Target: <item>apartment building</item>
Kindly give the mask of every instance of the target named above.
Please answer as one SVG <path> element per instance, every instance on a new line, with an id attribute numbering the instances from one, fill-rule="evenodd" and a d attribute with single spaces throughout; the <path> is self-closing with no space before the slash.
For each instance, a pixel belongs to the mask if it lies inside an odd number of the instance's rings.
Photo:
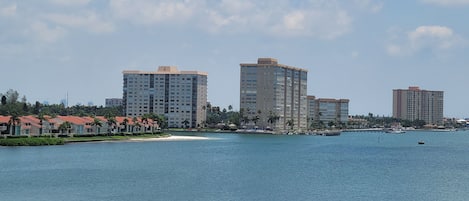
<path id="1" fill-rule="evenodd" d="M 330 122 L 337 123 L 347 123 L 348 121 L 349 103 L 349 99 L 341 99 L 319 98 L 317 100 L 315 96 L 307 96 L 308 104 L 308 115 L 309 125 L 310 127 L 312 122 L 322 122 L 326 124 Z"/>
<path id="2" fill-rule="evenodd" d="M 443 124 L 443 111 L 444 91 L 437 91 L 423 90 L 416 86 L 412 86 L 407 89 L 393 89 L 393 117 L 396 118 L 406 120 L 422 120 L 429 124 Z"/>
<path id="3" fill-rule="evenodd" d="M 283 132 L 292 129 L 298 131 L 305 131 L 307 128 L 307 104 L 306 100 L 307 94 L 307 70 L 278 63 L 277 59 L 269 58 L 259 58 L 257 63 L 244 63 L 240 64 L 241 69 L 240 76 L 240 109 L 245 117 L 243 124 L 246 127 L 271 128 L 277 131 Z M 278 118 L 271 118 L 274 116 Z"/>
<path id="4" fill-rule="evenodd" d="M 173 128 L 189 127 L 194 128 L 199 127 L 206 119 L 206 113 L 204 109 L 207 102 L 207 73 L 196 71 L 180 71 L 174 66 L 160 66 L 157 71 L 152 72 L 140 71 L 132 71 L 128 70 L 123 72 L 123 101 L 124 113 L 126 116 L 135 117 L 150 113 L 161 114 L 167 117 L 168 127 Z"/>
<path id="5" fill-rule="evenodd" d="M 105 107 L 118 107 L 122 106 L 123 100 L 122 98 L 106 98 L 105 101 Z"/>

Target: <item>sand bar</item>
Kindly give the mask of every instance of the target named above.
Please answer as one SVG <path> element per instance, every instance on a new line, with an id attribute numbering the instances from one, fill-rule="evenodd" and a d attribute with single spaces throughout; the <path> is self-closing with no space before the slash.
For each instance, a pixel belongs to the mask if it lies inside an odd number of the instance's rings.
<path id="1" fill-rule="evenodd" d="M 152 138 L 138 138 L 130 139 L 130 141 L 183 141 L 200 140 L 206 140 L 211 139 L 207 137 L 195 136 L 170 136 L 170 137 Z"/>

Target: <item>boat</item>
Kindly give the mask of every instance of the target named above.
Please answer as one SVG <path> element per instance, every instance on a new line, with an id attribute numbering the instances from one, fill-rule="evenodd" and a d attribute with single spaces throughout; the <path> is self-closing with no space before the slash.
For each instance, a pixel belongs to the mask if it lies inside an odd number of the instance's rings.
<path id="1" fill-rule="evenodd" d="M 322 131 L 318 131 L 314 132 L 315 135 L 326 136 L 338 136 L 342 133 L 341 132 L 340 130 L 324 130 Z"/>
<path id="2" fill-rule="evenodd" d="M 395 134 L 401 134 L 405 133 L 405 131 L 399 128 L 393 128 L 385 131 L 386 133 Z"/>
<path id="3" fill-rule="evenodd" d="M 419 141 L 418 144 L 421 145 L 425 144 L 425 142 L 423 141 Z"/>

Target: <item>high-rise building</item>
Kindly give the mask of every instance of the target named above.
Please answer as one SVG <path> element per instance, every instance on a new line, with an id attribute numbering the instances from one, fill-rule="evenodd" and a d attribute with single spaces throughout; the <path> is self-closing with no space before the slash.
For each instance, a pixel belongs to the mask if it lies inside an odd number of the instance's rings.
<path id="1" fill-rule="evenodd" d="M 106 98 L 105 101 L 105 107 L 118 107 L 122 106 L 123 99 L 121 98 Z"/>
<path id="2" fill-rule="evenodd" d="M 253 64 L 240 64 L 241 69 L 240 90 L 240 110 L 243 116 L 245 116 L 243 125 L 247 127 L 270 128 L 280 132 L 289 131 L 293 126 L 293 130 L 304 131 L 307 129 L 307 104 L 306 100 L 307 94 L 307 70 L 290 66 L 279 64 L 277 60 L 272 58 L 259 58 L 257 63 Z"/>
<path id="3" fill-rule="evenodd" d="M 321 122 L 327 125 L 329 122 L 338 123 L 348 123 L 349 99 L 338 99 L 322 98 L 316 99 L 315 96 L 308 96 L 308 119 L 310 123 L 309 125 L 310 127 L 312 122 Z"/>
<path id="4" fill-rule="evenodd" d="M 194 128 L 200 126 L 206 119 L 206 113 L 204 109 L 207 102 L 207 73 L 195 71 L 178 71 L 177 67 L 171 66 L 160 66 L 156 72 L 134 71 L 123 71 L 123 102 L 124 112 L 126 116 L 135 117 L 150 113 L 160 114 L 166 116 L 167 120 L 168 126 L 173 128 L 188 127 Z"/>
<path id="5" fill-rule="evenodd" d="M 393 117 L 396 118 L 406 120 L 422 120 L 429 124 L 441 124 L 443 121 L 443 109 L 444 91 L 434 91 L 422 90 L 418 87 L 410 87 L 407 89 L 393 89 Z"/>

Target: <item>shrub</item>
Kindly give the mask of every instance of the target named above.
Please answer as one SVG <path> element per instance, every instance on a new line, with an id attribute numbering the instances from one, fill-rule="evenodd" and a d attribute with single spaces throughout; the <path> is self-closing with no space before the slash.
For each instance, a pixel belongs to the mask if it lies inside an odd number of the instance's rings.
<path id="1" fill-rule="evenodd" d="M 0 139 L 0 146 L 35 146 L 54 145 L 61 145 L 65 144 L 64 140 L 60 138 L 48 138 L 40 137 L 37 137 L 33 138 L 14 138 Z"/>

